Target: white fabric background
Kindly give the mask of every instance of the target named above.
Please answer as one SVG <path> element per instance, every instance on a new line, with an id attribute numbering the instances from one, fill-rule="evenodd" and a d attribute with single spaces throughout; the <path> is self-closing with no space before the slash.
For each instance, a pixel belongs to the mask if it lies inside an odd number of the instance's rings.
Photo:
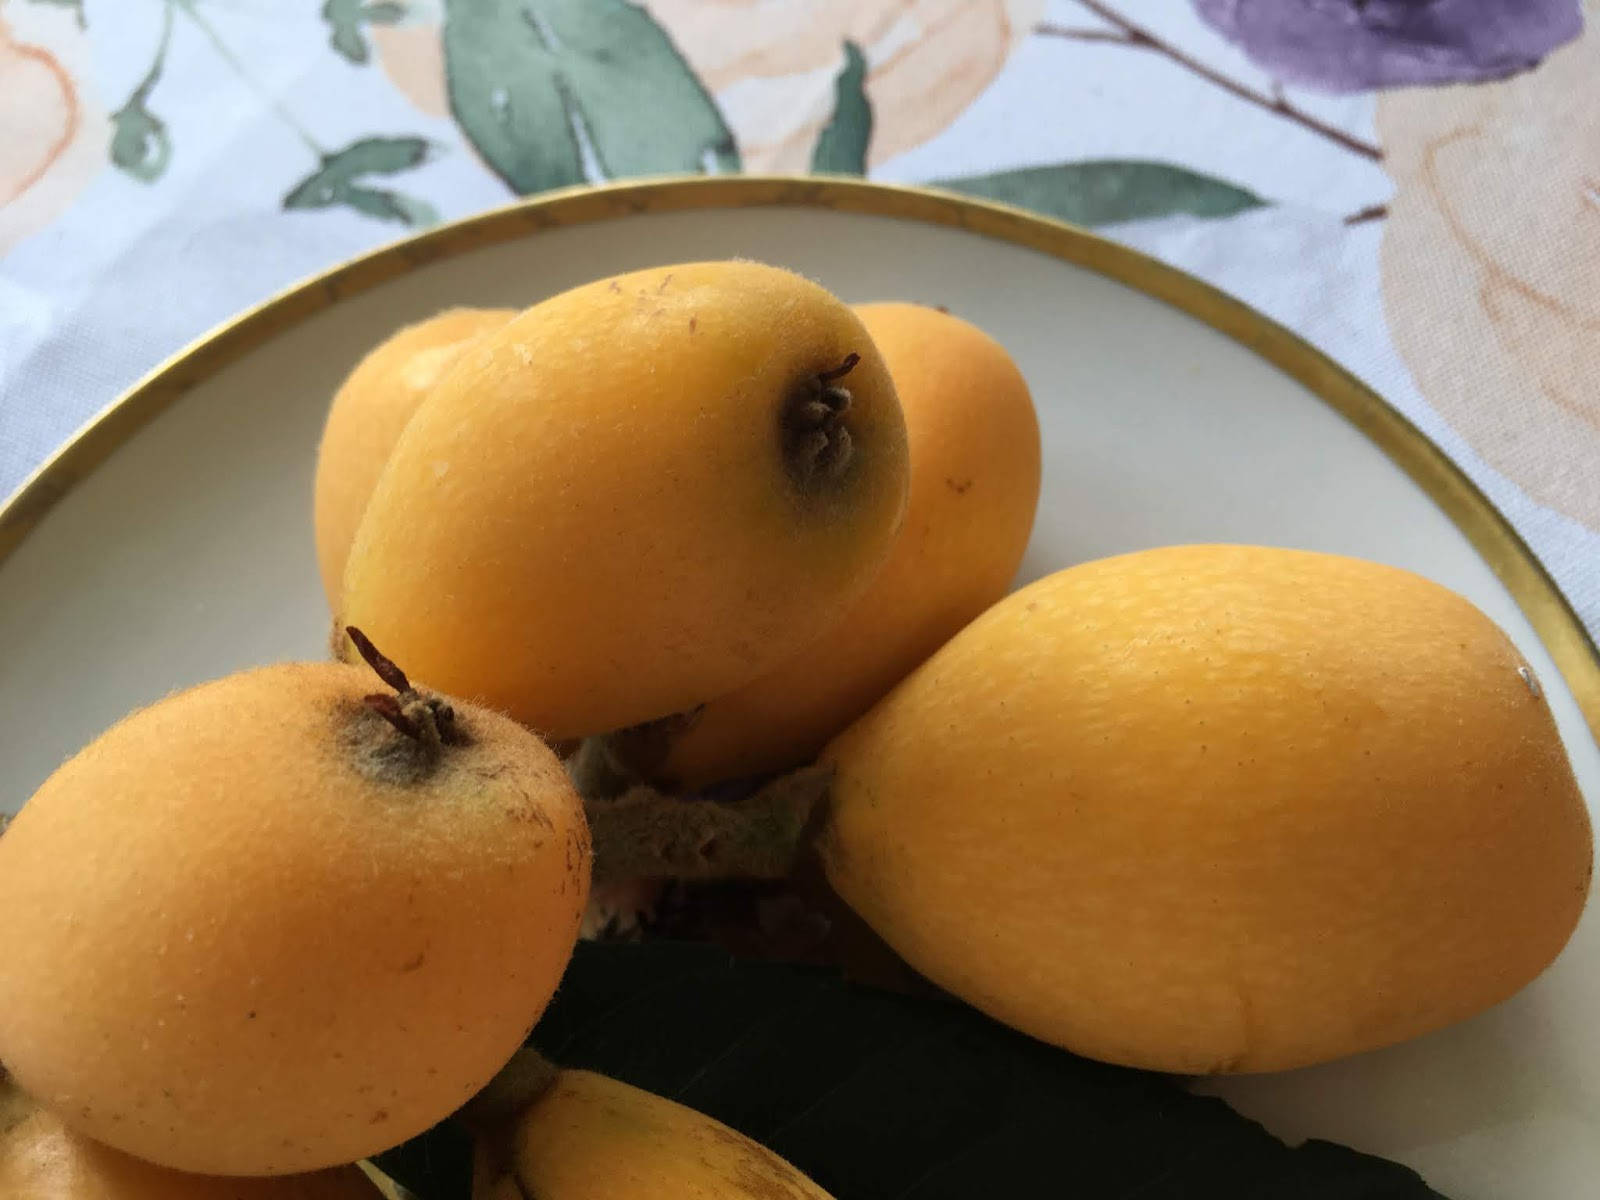
<path id="1" fill-rule="evenodd" d="M 375 134 L 419 134 L 439 147 L 432 160 L 394 181 L 450 219 L 510 200 L 507 187 L 482 166 L 452 121 L 423 113 L 375 67 L 355 68 L 329 52 L 317 2 L 310 0 L 198 0 L 209 22 L 248 65 L 254 87 L 229 68 L 197 26 L 177 18 L 166 66 L 150 103 L 167 122 L 175 151 L 165 177 L 149 185 L 111 168 L 100 170 L 53 221 L 0 256 L 0 495 L 13 489 L 81 424 L 156 363 L 211 327 L 296 280 L 405 232 L 343 208 L 285 212 L 279 203 L 287 187 L 316 167 L 315 156 L 272 106 L 280 105 L 327 147 Z M 1349 154 L 1289 121 L 1249 106 L 1151 53 L 1035 35 L 1024 39 L 991 85 L 937 136 L 878 166 L 875 178 L 908 182 L 1097 157 L 1154 159 L 1188 166 L 1256 191 L 1275 203 L 1222 221 L 1177 217 L 1108 227 L 1103 232 L 1199 275 L 1291 326 L 1375 387 L 1467 469 L 1541 556 L 1593 632 L 1600 629 L 1600 534 L 1530 499 L 1518 485 L 1487 466 L 1423 398 L 1389 336 L 1380 288 L 1381 221 L 1345 226 L 1344 217 L 1388 200 L 1393 187 L 1381 166 Z M 80 81 L 87 103 L 114 110 L 142 77 L 161 32 L 160 0 L 85 0 L 91 75 Z M 1266 91 L 1272 82 L 1179 3 L 1131 0 L 1120 8 L 1238 80 Z M 1371 95 L 1334 97 L 1290 91 L 1294 103 L 1369 141 L 1376 139 Z M 1057 0 L 1046 17 L 1079 27 L 1091 21 L 1071 0 Z M 31 0 L 5 0 L 0 17 L 18 24 Z"/>

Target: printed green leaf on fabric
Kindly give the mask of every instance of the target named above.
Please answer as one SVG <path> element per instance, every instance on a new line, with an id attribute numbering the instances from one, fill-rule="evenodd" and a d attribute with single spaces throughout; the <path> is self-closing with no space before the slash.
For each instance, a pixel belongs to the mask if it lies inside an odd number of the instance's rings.
<path id="1" fill-rule="evenodd" d="M 143 96 L 137 92 L 112 116 L 111 161 L 120 169 L 142 182 L 152 182 L 163 174 L 171 158 L 171 141 L 164 122 L 145 107 Z"/>
<path id="2" fill-rule="evenodd" d="M 144 76 L 121 108 L 111 115 L 112 134 L 109 151 L 113 164 L 137 180 L 147 183 L 152 182 L 163 174 L 171 158 L 172 144 L 165 123 L 148 108 L 148 98 L 161 77 L 170 43 L 173 25 L 173 9 L 169 4 L 164 9 L 161 35 L 152 61 Z"/>
<path id="3" fill-rule="evenodd" d="M 365 26 L 376 24 L 397 24 L 406 14 L 405 6 L 395 0 L 326 0 L 321 15 L 329 27 L 330 45 L 350 63 L 365 64 L 370 60 L 370 49 L 364 31 Z"/>
<path id="4" fill-rule="evenodd" d="M 845 64 L 835 79 L 835 96 L 833 113 L 819 135 L 812 154 L 811 167 L 812 172 L 864 175 L 873 122 L 873 114 L 865 89 L 867 66 L 863 53 L 854 42 L 846 41 L 844 45 Z"/>
<path id="5" fill-rule="evenodd" d="M 935 186 L 986 199 L 1008 203 L 1066 221 L 1089 226 L 1183 214 L 1206 218 L 1220 218 L 1265 205 L 1266 201 L 1246 189 L 1185 168 L 1157 162 L 1104 159 L 1021 169 L 933 182 Z"/>
<path id="6" fill-rule="evenodd" d="M 420 165 L 429 157 L 429 142 L 417 136 L 399 137 L 368 137 L 323 157 L 320 167 L 293 187 L 283 199 L 284 209 L 314 209 L 343 205 L 370 216 L 414 226 L 436 222 L 437 215 L 427 203 L 393 190 L 374 187 L 360 182 L 367 177 L 392 175 Z"/>
<path id="7" fill-rule="evenodd" d="M 740 168 L 733 137 L 711 98 L 663 30 L 641 6 L 622 0 L 446 0 L 443 39 L 449 99 L 456 120 L 486 163 L 518 194 L 617 177 L 665 173 L 725 173 Z"/>

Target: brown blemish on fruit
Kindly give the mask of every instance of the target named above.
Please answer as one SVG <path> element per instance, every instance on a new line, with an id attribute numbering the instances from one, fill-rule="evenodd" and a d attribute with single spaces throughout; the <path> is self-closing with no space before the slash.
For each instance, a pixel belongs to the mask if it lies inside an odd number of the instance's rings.
<path id="1" fill-rule="evenodd" d="M 399 969 L 400 973 L 412 973 L 419 969 L 424 965 L 427 955 L 426 951 L 422 950 L 402 964 Z"/>
<path id="2" fill-rule="evenodd" d="M 792 1165 L 769 1149 L 721 1125 L 709 1125 L 707 1131 L 709 1135 L 733 1149 L 737 1155 L 733 1162 L 734 1181 L 743 1192 L 755 1200 L 809 1200 L 814 1193 L 807 1189 L 805 1177 Z"/>
<path id="3" fill-rule="evenodd" d="M 946 477 L 944 482 L 947 488 L 959 495 L 965 494 L 971 487 L 974 481 L 970 478 L 959 480 L 953 477 Z"/>

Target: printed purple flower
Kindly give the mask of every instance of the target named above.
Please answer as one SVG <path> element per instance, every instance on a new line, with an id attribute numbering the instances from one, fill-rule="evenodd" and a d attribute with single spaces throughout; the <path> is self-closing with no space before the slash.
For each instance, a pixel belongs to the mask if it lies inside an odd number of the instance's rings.
<path id="1" fill-rule="evenodd" d="M 1548 53 L 1581 34 L 1583 23 L 1578 0 L 1192 0 L 1203 20 L 1283 82 L 1334 92 L 1479 81 L 1505 77 L 1533 67 Z"/>

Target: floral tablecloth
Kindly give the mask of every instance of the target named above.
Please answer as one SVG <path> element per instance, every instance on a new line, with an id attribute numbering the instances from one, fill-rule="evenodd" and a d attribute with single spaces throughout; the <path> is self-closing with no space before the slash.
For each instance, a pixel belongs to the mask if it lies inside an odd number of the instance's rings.
<path id="1" fill-rule="evenodd" d="M 646 0 L 0 0 L 0 494 L 10 490 L 96 410 L 170 351 L 281 286 L 402 232 L 556 186 L 661 172 L 830 171 L 947 185 L 1085 223 L 1208 279 L 1293 327 L 1389 397 L 1472 475 L 1535 548 L 1591 628 L 1600 632 L 1600 30 L 1599 0 Z"/>

